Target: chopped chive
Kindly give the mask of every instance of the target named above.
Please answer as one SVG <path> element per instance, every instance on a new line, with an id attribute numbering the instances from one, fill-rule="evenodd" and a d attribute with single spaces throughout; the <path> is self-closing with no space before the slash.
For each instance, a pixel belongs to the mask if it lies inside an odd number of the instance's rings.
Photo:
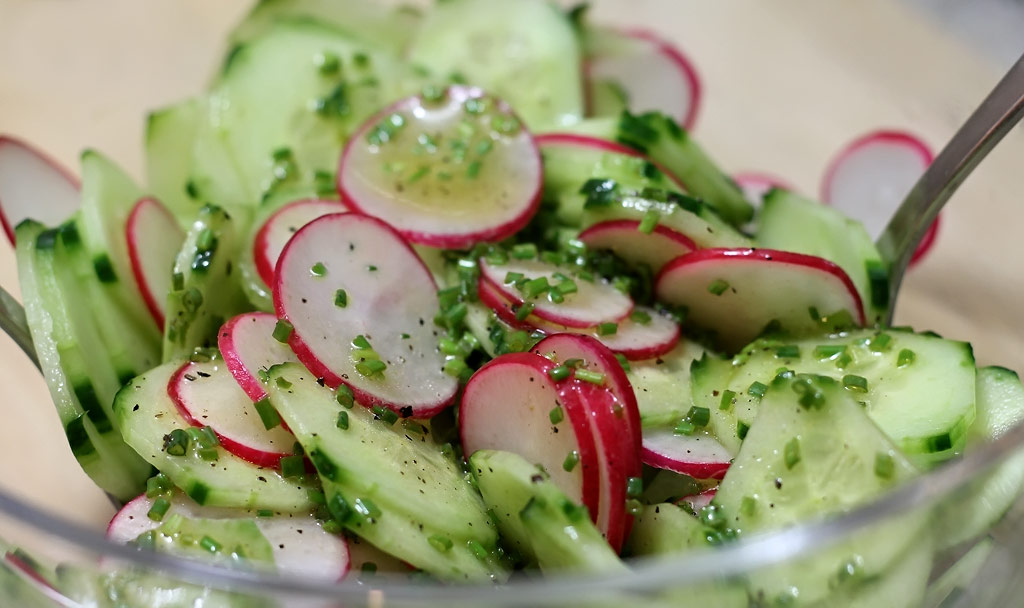
<path id="1" fill-rule="evenodd" d="M 579 454 L 577 450 L 573 450 L 568 454 L 563 462 L 562 467 L 566 472 L 571 472 L 575 468 L 578 463 L 580 458 Z"/>
<path id="2" fill-rule="evenodd" d="M 637 497 L 641 495 L 643 491 L 643 479 L 640 477 L 628 477 L 626 485 L 626 493 L 628 497 Z"/>
<path id="3" fill-rule="evenodd" d="M 283 343 L 287 343 L 294 329 L 293 325 L 287 320 L 282 319 L 278 320 L 272 333 L 273 338 L 279 342 Z"/>
<path id="4" fill-rule="evenodd" d="M 269 509 L 258 509 L 256 512 L 257 517 L 272 517 L 274 514 L 273 510 Z"/>
<path id="5" fill-rule="evenodd" d="M 563 279 L 561 282 L 554 286 L 554 290 L 563 296 L 578 292 L 578 287 L 574 280 L 568 279 Z"/>
<path id="6" fill-rule="evenodd" d="M 631 367 L 629 361 L 623 354 L 619 353 L 615 353 L 616 358 L 623 370 L 627 373 L 631 371 Z"/>
<path id="7" fill-rule="evenodd" d="M 403 333 L 400 334 L 400 338 L 404 340 L 407 340 L 411 338 L 411 335 L 403 332 Z"/>
<path id="8" fill-rule="evenodd" d="M 799 463 L 801 459 L 800 445 L 797 436 L 788 441 L 784 448 L 784 462 L 787 469 L 791 469 Z"/>
<path id="9" fill-rule="evenodd" d="M 200 458 L 205 461 L 215 461 L 219 459 L 219 453 L 217 449 L 213 447 L 207 448 L 202 448 L 197 451 Z"/>
<path id="10" fill-rule="evenodd" d="M 526 302 L 518 307 L 515 313 L 515 319 L 521 322 L 526 320 L 533 311 L 535 307 L 535 304 L 531 302 Z"/>
<path id="11" fill-rule="evenodd" d="M 661 215 L 660 212 L 653 208 L 647 210 L 638 226 L 637 230 L 642 233 L 650 235 L 658 224 Z"/>
<path id="12" fill-rule="evenodd" d="M 568 366 L 563 364 L 553 368 L 549 370 L 548 374 L 555 382 L 564 380 L 570 376 L 572 371 Z"/>
<path id="13" fill-rule="evenodd" d="M 709 293 L 718 296 L 725 292 L 730 286 L 728 282 L 722 279 L 717 279 L 710 283 L 707 289 Z"/>
<path id="14" fill-rule="evenodd" d="M 324 277 L 327 273 L 327 269 L 325 265 L 321 262 L 316 262 L 310 269 L 311 274 L 316 277 Z"/>
<path id="15" fill-rule="evenodd" d="M 278 377 L 275 382 L 278 387 L 283 389 L 287 389 L 292 387 L 292 383 L 286 379 L 282 377 Z"/>
<path id="16" fill-rule="evenodd" d="M 379 405 L 374 405 L 371 410 L 375 418 L 384 422 L 390 425 L 394 424 L 398 421 L 399 417 L 397 413 L 389 409 Z"/>
<path id="17" fill-rule="evenodd" d="M 910 365 L 915 362 L 916 356 L 915 351 L 908 349 L 903 349 L 898 353 L 897 363 L 897 367 L 901 368 Z"/>
<path id="18" fill-rule="evenodd" d="M 737 435 L 740 440 L 745 439 L 749 431 L 750 427 L 748 424 L 742 421 L 738 421 L 737 426 Z"/>
<path id="19" fill-rule="evenodd" d="M 891 479 L 895 472 L 895 462 L 892 456 L 886 452 L 878 452 L 876 455 L 874 465 L 874 471 L 876 476 L 883 479 Z"/>
<path id="20" fill-rule="evenodd" d="M 599 324 L 597 329 L 598 335 L 602 336 L 613 335 L 617 333 L 618 327 L 617 323 L 611 322 Z"/>
<path id="21" fill-rule="evenodd" d="M 382 512 L 378 506 L 369 498 L 357 498 L 353 506 L 355 511 L 367 518 L 374 519 L 380 518 Z"/>
<path id="22" fill-rule="evenodd" d="M 464 359 L 457 357 L 452 357 L 446 361 L 443 367 L 443 371 L 448 375 L 456 378 L 460 378 L 470 370 Z"/>
<path id="23" fill-rule="evenodd" d="M 536 258 L 538 253 L 537 246 L 533 243 L 520 243 L 513 246 L 510 253 L 512 258 L 524 260 L 532 259 Z"/>
<path id="24" fill-rule="evenodd" d="M 748 388 L 747 393 L 751 396 L 759 399 L 763 397 L 768 388 L 765 384 L 758 381 L 754 381 Z"/>
<path id="25" fill-rule="evenodd" d="M 153 498 L 170 490 L 173 486 L 168 478 L 163 473 L 159 473 L 147 480 L 146 497 Z"/>
<path id="26" fill-rule="evenodd" d="M 553 289 L 547 293 L 547 297 L 550 302 L 557 304 L 564 302 L 564 296 L 558 291 Z"/>
<path id="27" fill-rule="evenodd" d="M 696 426 L 691 422 L 688 419 L 684 418 L 673 428 L 673 433 L 679 435 L 684 435 L 689 436 L 696 432 Z"/>
<path id="28" fill-rule="evenodd" d="M 337 289 L 335 293 L 334 302 L 335 306 L 342 308 L 347 307 L 348 301 L 347 293 L 345 289 Z"/>
<path id="29" fill-rule="evenodd" d="M 449 337 L 445 336 L 440 339 L 438 343 L 438 347 L 441 352 L 446 355 L 454 356 L 462 354 L 461 348 L 458 342 L 454 341 Z"/>
<path id="30" fill-rule="evenodd" d="M 265 397 L 254 404 L 256 410 L 265 428 L 269 430 L 278 426 L 281 424 L 281 419 L 277 411 L 271 404 L 268 398 Z"/>
<path id="31" fill-rule="evenodd" d="M 721 397 L 719 405 L 719 410 L 727 411 L 731 409 L 733 404 L 735 400 L 736 394 L 734 391 L 728 389 L 723 391 Z"/>
<path id="32" fill-rule="evenodd" d="M 353 347 L 360 349 L 372 350 L 372 347 L 370 343 L 364 335 L 360 334 L 353 339 L 351 343 Z"/>
<path id="33" fill-rule="evenodd" d="M 299 455 L 291 455 L 280 458 L 280 464 L 282 476 L 286 478 L 300 477 L 305 474 L 305 465 L 303 456 Z"/>
<path id="34" fill-rule="evenodd" d="M 638 500 L 634 498 L 626 499 L 626 512 L 632 516 L 636 516 L 640 514 L 643 509 L 643 504 Z"/>
<path id="35" fill-rule="evenodd" d="M 378 267 L 375 265 L 367 265 L 367 270 L 370 272 L 374 272 L 378 270 Z"/>
<path id="36" fill-rule="evenodd" d="M 521 280 L 525 279 L 525 275 L 523 273 L 511 271 L 508 271 L 505 276 L 503 283 L 507 285 L 513 284 L 517 284 Z"/>
<path id="37" fill-rule="evenodd" d="M 338 412 L 336 427 L 342 430 L 349 430 L 349 415 L 347 411 L 343 410 Z"/>
<path id="38" fill-rule="evenodd" d="M 597 385 L 603 385 L 605 382 L 605 374 L 584 369 L 577 369 L 575 373 L 575 377 L 580 380 Z"/>
<path id="39" fill-rule="evenodd" d="M 211 553 L 216 553 L 222 550 L 223 546 L 218 542 L 209 536 L 204 535 L 200 541 L 199 545 L 205 550 Z"/>
<path id="40" fill-rule="evenodd" d="M 549 419 L 552 424 L 556 425 L 564 420 L 564 413 L 563 409 L 560 405 L 556 405 L 555 407 L 550 410 L 548 415 Z"/>
<path id="41" fill-rule="evenodd" d="M 153 503 L 147 514 L 148 518 L 154 521 L 161 521 L 169 509 L 171 505 L 167 498 L 160 496 Z"/>
<path id="42" fill-rule="evenodd" d="M 264 384 L 268 383 L 270 380 L 269 372 L 262 368 L 257 371 L 257 376 L 260 382 Z"/>
<path id="43" fill-rule="evenodd" d="M 187 450 L 190 442 L 189 434 L 184 429 L 175 429 L 163 437 L 163 449 L 167 454 L 175 456 L 184 456 Z"/>
<path id="44" fill-rule="evenodd" d="M 756 511 L 757 503 L 756 499 L 751 496 L 744 496 L 741 501 L 740 508 L 740 512 L 744 515 L 749 517 L 754 515 Z"/>
<path id="45" fill-rule="evenodd" d="M 815 357 L 821 360 L 833 359 L 847 352 L 847 348 L 845 345 L 835 344 L 817 345 L 813 352 Z"/>
<path id="46" fill-rule="evenodd" d="M 850 374 L 846 374 L 842 380 L 843 386 L 847 389 L 859 392 L 867 392 L 868 388 L 868 383 L 867 379 L 861 376 Z"/>
<path id="47" fill-rule="evenodd" d="M 354 404 L 354 395 L 351 389 L 346 384 L 339 384 L 336 390 L 336 399 L 339 404 L 348 409 L 352 408 Z"/>
<path id="48" fill-rule="evenodd" d="M 697 406 L 691 406 L 686 416 L 686 420 L 698 427 L 705 427 L 710 421 L 710 409 L 705 407 Z"/>
<path id="49" fill-rule="evenodd" d="M 532 298 L 547 292 L 552 288 L 548 281 L 547 277 L 543 276 L 524 282 L 521 290 L 526 298 Z"/>
<path id="50" fill-rule="evenodd" d="M 198 435 L 197 442 L 204 448 L 214 447 L 220 445 L 219 439 L 211 427 L 207 426 L 204 426 L 198 429 Z"/>
<path id="51" fill-rule="evenodd" d="M 653 320 L 650 314 L 642 310 L 635 310 L 631 312 L 630 317 L 629 317 L 631 321 L 638 323 L 642 325 L 647 325 Z"/>
<path id="52" fill-rule="evenodd" d="M 319 505 L 326 505 L 326 499 L 325 495 L 322 491 L 314 489 L 307 489 L 307 497 L 312 504 Z"/>
<path id="53" fill-rule="evenodd" d="M 438 534 L 434 534 L 428 537 L 428 541 L 438 552 L 447 552 L 453 547 L 453 543 L 451 539 L 445 536 Z"/>
<path id="54" fill-rule="evenodd" d="M 843 369 L 849 365 L 852 361 L 852 357 L 849 352 L 845 352 L 835 358 L 835 365 L 837 369 Z"/>
<path id="55" fill-rule="evenodd" d="M 881 333 L 870 339 L 868 347 L 872 352 L 879 353 L 885 351 L 889 346 L 892 339 L 890 335 L 886 333 Z"/>
<path id="56" fill-rule="evenodd" d="M 430 167 L 425 165 L 420 167 L 412 174 L 406 179 L 406 184 L 413 184 L 422 179 L 428 175 L 430 171 Z"/>
<path id="57" fill-rule="evenodd" d="M 800 350 L 798 345 L 785 345 L 775 348 L 775 356 L 778 358 L 798 358 L 800 355 Z"/>

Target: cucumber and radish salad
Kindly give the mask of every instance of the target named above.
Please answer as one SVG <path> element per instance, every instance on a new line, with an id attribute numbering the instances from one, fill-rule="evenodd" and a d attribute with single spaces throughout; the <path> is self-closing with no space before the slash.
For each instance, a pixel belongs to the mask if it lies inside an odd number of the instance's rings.
<path id="1" fill-rule="evenodd" d="M 822 205 L 766 173 L 728 174 L 692 135 L 703 93 L 697 71 L 679 48 L 652 33 L 592 24 L 583 8 L 564 12 L 542 0 L 447 0 L 421 12 L 350 0 L 336 3 L 261 0 L 231 35 L 233 45 L 207 91 L 148 115 L 144 187 L 96 151 L 83 152 L 80 180 L 23 141 L 0 136 L 0 217 L 16 251 L 27 321 L 69 448 L 87 474 L 123 507 L 108 525 L 111 541 L 228 565 L 332 582 L 374 571 L 441 582 L 504 583 L 518 572 L 616 572 L 630 569 L 630 559 L 681 554 L 844 513 L 1024 421 L 1024 390 L 1011 370 L 977 366 L 969 343 L 880 324 L 889 303 L 887 269 L 872 240 L 897 197 L 932 158 L 913 136 L 881 131 L 846 149 L 829 169 Z M 707 589 L 708 605 L 827 605 L 866 601 L 894 585 L 912 606 L 925 590 L 928 568 L 935 550 L 984 535 L 1022 490 L 1024 465 L 1017 459 L 985 481 L 958 511 L 935 516 L 971 524 L 946 537 L 926 516 L 904 517 L 899 526 L 825 553 L 812 567 L 785 569 Z"/>

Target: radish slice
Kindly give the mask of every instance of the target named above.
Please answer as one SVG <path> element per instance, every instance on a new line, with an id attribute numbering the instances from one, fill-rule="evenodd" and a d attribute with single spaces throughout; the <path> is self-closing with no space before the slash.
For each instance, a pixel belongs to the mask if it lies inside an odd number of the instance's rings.
<path id="1" fill-rule="evenodd" d="M 288 342 L 303 365 L 333 388 L 344 382 L 355 394 L 358 401 L 366 406 L 381 405 L 408 416 L 430 417 L 451 404 L 458 388 L 457 380 L 443 372 L 444 357 L 438 349 L 433 320 L 439 309 L 435 283 L 426 267 L 400 234 L 379 219 L 352 213 L 323 216 L 302 228 L 287 244 L 278 262 L 273 295 L 277 315 L 294 326 Z M 361 351 L 351 343 L 362 335 L 387 367 L 382 373 L 367 374 Z M 345 300 L 343 307 L 338 300 L 343 292 Z"/>
<path id="2" fill-rule="evenodd" d="M 165 325 L 166 298 L 172 287 L 172 266 L 185 238 L 185 234 L 170 211 L 156 199 L 143 198 L 136 203 L 126 222 L 126 233 L 128 253 L 132 271 L 147 307 L 160 329 Z"/>
<path id="3" fill-rule="evenodd" d="M 544 321 L 532 315 L 520 322 L 516 317 L 517 306 L 508 300 L 494 285 L 482 277 L 478 285 L 478 292 L 481 302 L 493 310 L 502 321 L 517 328 L 540 331 L 546 334 L 555 335 L 564 333 L 592 337 L 615 353 L 620 354 L 630 360 L 641 360 L 656 357 L 672 350 L 680 339 L 681 331 L 679 325 L 672 320 L 647 307 L 637 307 L 629 317 L 617 323 L 616 333 L 603 335 L 598 328 L 574 328 Z"/>
<path id="4" fill-rule="evenodd" d="M 628 262 L 635 264 L 646 264 L 655 274 L 671 260 L 698 248 L 690 237 L 663 225 L 656 225 L 649 234 L 639 230 L 641 222 L 636 220 L 611 220 L 594 224 L 579 234 L 578 239 L 590 249 L 607 249 Z"/>
<path id="5" fill-rule="evenodd" d="M 281 574 L 332 581 L 342 580 L 349 571 L 350 559 L 348 545 L 343 537 L 325 532 L 320 521 L 309 515 L 281 514 L 268 517 L 257 517 L 254 513 L 243 510 L 200 506 L 180 492 L 175 492 L 170 501 L 171 505 L 161 521 L 166 521 L 168 516 L 178 514 L 186 518 L 223 520 L 243 518 L 252 518 L 271 546 L 277 571 Z M 148 515 L 155 499 L 142 494 L 129 502 L 117 512 L 108 525 L 106 534 L 108 539 L 118 544 L 127 544 L 145 533 L 159 528 L 162 522 L 152 520 Z"/>
<path id="6" fill-rule="evenodd" d="M 533 305 L 532 315 L 540 319 L 569 327 L 582 328 L 594 327 L 602 323 L 620 321 L 629 315 L 633 307 L 632 299 L 604 280 L 588 281 L 572 277 L 572 271 L 539 261 L 512 259 L 502 265 L 493 265 L 481 258 L 480 264 L 481 276 L 499 290 L 502 295 L 518 307 L 527 302 Z M 546 292 L 534 297 L 525 298 L 512 282 L 505 283 L 509 273 L 516 273 L 530 280 L 545 278 L 551 286 L 563 281 L 554 276 L 559 273 L 571 277 L 577 288 L 575 292 L 566 294 L 561 304 L 549 301 Z"/>
<path id="7" fill-rule="evenodd" d="M 902 131 L 880 130 L 861 136 L 843 148 L 828 165 L 822 184 L 822 200 L 863 223 L 872 239 L 877 239 L 909 190 L 932 162 L 934 157 L 929 147 L 918 137 Z M 938 228 L 938 219 L 935 220 L 915 251 L 912 261 L 917 261 L 928 251 L 934 242 Z"/>
<path id="8" fill-rule="evenodd" d="M 585 68 L 588 94 L 593 115 L 603 115 L 602 102 L 597 90 L 601 86 L 615 85 L 625 95 L 628 108 L 634 113 L 660 111 L 674 118 L 687 129 L 693 129 L 701 97 L 701 84 L 694 66 L 678 48 L 650 31 L 636 29 L 618 32 L 598 32 L 595 36 L 611 36 L 614 43 L 589 55 Z"/>
<path id="9" fill-rule="evenodd" d="M 671 182 L 682 192 L 688 192 L 685 184 L 676 176 L 659 164 L 647 158 L 640 152 L 634 149 L 618 143 L 597 137 L 572 133 L 547 133 L 535 136 L 535 141 L 542 154 L 546 157 L 553 150 L 571 149 L 576 158 L 589 153 L 585 158 L 590 158 L 595 166 L 601 163 L 602 158 L 609 154 L 616 154 L 641 159 L 653 165 Z"/>
<path id="10" fill-rule="evenodd" d="M 742 172 L 734 175 L 732 179 L 742 190 L 746 199 L 753 205 L 760 206 L 765 193 L 774 188 L 793 190 L 791 186 L 783 180 L 772 175 L 756 172 Z"/>
<path id="11" fill-rule="evenodd" d="M 523 228 L 539 207 L 542 177 L 541 157 L 533 139 L 506 103 L 471 87 L 451 86 L 438 101 L 416 96 L 400 101 L 365 123 L 350 139 L 343 153 L 338 175 L 339 189 L 343 202 L 354 210 L 384 219 L 412 242 L 443 248 L 468 248 L 479 241 L 499 241 Z"/>
<path id="12" fill-rule="evenodd" d="M 512 353 L 497 357 L 485 365 L 472 376 L 466 386 L 460 403 L 459 428 L 464 454 L 468 457 L 480 449 L 498 449 L 516 453 L 533 463 L 540 465 L 549 473 L 553 482 L 573 500 L 586 506 L 595 522 L 599 511 L 599 464 L 593 435 L 587 413 L 576 392 L 574 382 L 570 380 L 554 381 L 549 374 L 556 364 L 543 357 L 529 353 Z"/>
<path id="13" fill-rule="evenodd" d="M 671 428 L 644 431 L 641 455 L 644 464 L 657 468 L 664 469 L 702 479 L 722 479 L 729 467 L 734 456 L 708 432 L 703 431 L 690 435 L 675 434 Z"/>
<path id="14" fill-rule="evenodd" d="M 861 298 L 847 274 L 836 264 L 819 257 L 767 249 L 703 249 L 677 258 L 664 268 L 655 281 L 655 291 L 660 301 L 687 307 L 687 322 L 714 332 L 722 347 L 734 352 L 756 338 L 773 321 L 796 335 L 821 332 L 820 319 L 809 313 L 813 309 L 827 315 L 846 310 L 857 324 L 864 325 L 865 319 Z"/>
<path id="15" fill-rule="evenodd" d="M 229 452 L 258 466 L 280 469 L 280 459 L 290 455 L 296 439 L 292 434 L 280 426 L 267 430 L 253 403 L 241 389 L 223 361 L 205 362 L 188 362 L 172 375 L 168 385 L 168 393 L 185 419 L 194 426 L 209 426 L 214 431 L 223 447 Z"/>
<path id="16" fill-rule="evenodd" d="M 324 215 L 343 212 L 347 210 L 341 202 L 315 199 L 293 201 L 287 204 L 270 216 L 258 231 L 254 240 L 252 254 L 258 274 L 268 287 L 274 285 L 274 272 L 278 259 L 286 244 L 297 231 L 310 222 Z"/>
<path id="17" fill-rule="evenodd" d="M 684 497 L 678 500 L 675 504 L 687 504 L 695 512 L 697 512 L 711 504 L 717 492 L 717 488 L 710 488 L 700 493 L 695 495 Z"/>
<path id="18" fill-rule="evenodd" d="M 14 244 L 14 228 L 25 219 L 32 218 L 50 227 L 65 221 L 80 205 L 80 183 L 73 175 L 43 153 L 20 140 L 7 136 L 0 135 L 0 222 L 10 242 Z"/>
<path id="19" fill-rule="evenodd" d="M 272 336 L 278 319 L 270 313 L 254 312 L 236 316 L 227 322 L 218 333 L 218 347 L 229 371 L 246 394 L 254 403 L 268 396 L 258 377 L 260 371 L 267 371 L 271 366 L 282 363 L 298 361 L 291 349 L 285 344 L 277 341 Z"/>

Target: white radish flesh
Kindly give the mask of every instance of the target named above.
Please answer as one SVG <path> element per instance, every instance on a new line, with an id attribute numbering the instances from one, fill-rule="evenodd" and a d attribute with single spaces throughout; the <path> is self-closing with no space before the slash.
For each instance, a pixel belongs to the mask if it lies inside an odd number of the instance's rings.
<path id="1" fill-rule="evenodd" d="M 273 365 L 289 362 L 299 362 L 289 346 L 272 338 L 277 322 L 277 317 L 269 313 L 253 312 L 236 316 L 227 322 L 218 332 L 218 347 L 225 364 L 241 388 L 254 403 L 268 396 L 259 377 L 260 371 L 267 371 Z"/>
<path id="2" fill-rule="evenodd" d="M 170 211 L 156 199 L 144 198 L 137 202 L 129 216 L 126 225 L 127 248 L 133 274 L 140 289 L 144 302 L 159 328 L 163 329 L 165 321 L 166 298 L 172 287 L 172 266 L 185 238 L 185 234 Z"/>
<path id="3" fill-rule="evenodd" d="M 651 429 L 644 432 L 641 456 L 645 465 L 687 475 L 700 479 L 721 479 L 729 468 L 733 455 L 707 431 L 699 430 L 691 435 L 676 434 L 672 429 Z"/>
<path id="4" fill-rule="evenodd" d="M 286 244 L 297 231 L 310 222 L 320 217 L 333 213 L 340 213 L 348 211 L 340 202 L 314 199 L 295 201 L 287 204 L 270 216 L 259 229 L 254 240 L 252 254 L 257 272 L 268 287 L 274 285 L 274 273 L 278 259 Z"/>
<path id="5" fill-rule="evenodd" d="M 352 213 L 324 216 L 307 225 L 291 239 L 279 259 L 273 296 L 277 316 L 293 325 L 289 343 L 299 360 L 313 373 L 332 387 L 345 383 L 364 406 L 381 405 L 415 417 L 430 417 L 453 402 L 459 382 L 442 371 L 445 361 L 438 349 L 433 319 L 440 310 L 435 285 L 428 270 L 407 243 L 394 229 L 378 219 Z M 366 367 L 367 351 L 351 344 L 362 335 L 386 369 L 378 373 Z"/>
<path id="6" fill-rule="evenodd" d="M 24 220 L 30 218 L 49 226 L 53 226 L 65 221 L 80 205 L 80 183 L 66 170 L 40 151 L 17 139 L 7 136 L 0 136 L 0 222 L 10 242 L 14 245 L 14 228 Z"/>
<path id="7" fill-rule="evenodd" d="M 640 230 L 641 222 L 636 220 L 610 220 L 592 225 L 580 233 L 578 237 L 590 250 L 609 250 L 627 262 L 647 265 L 655 275 L 668 261 L 697 249 L 697 245 L 688 236 L 663 225 L 655 225 L 649 233 Z"/>

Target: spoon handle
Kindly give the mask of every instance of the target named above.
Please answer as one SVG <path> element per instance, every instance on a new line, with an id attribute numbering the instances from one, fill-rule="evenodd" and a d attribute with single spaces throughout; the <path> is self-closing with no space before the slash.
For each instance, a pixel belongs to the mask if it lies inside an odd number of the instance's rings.
<path id="1" fill-rule="evenodd" d="M 903 201 L 878 239 L 877 246 L 883 259 L 889 263 L 889 307 L 885 325 L 891 325 L 896 295 L 914 250 L 942 207 L 972 171 L 1017 123 L 1024 115 L 1024 55 L 1022 55 L 947 144 L 919 179 Z"/>

